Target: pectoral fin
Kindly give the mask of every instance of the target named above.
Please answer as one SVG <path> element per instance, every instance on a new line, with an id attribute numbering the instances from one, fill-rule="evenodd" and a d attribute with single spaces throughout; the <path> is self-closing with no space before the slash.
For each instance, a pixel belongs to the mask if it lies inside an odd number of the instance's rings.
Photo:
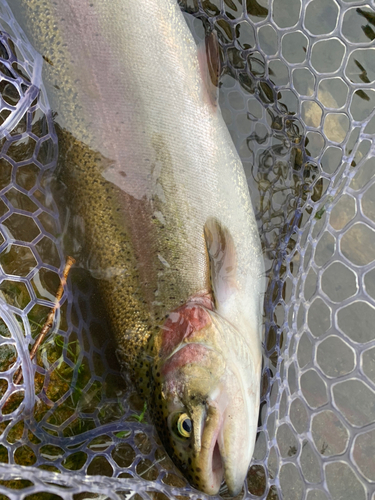
<path id="1" fill-rule="evenodd" d="M 218 90 L 221 71 L 220 48 L 216 32 L 212 31 L 210 34 L 206 35 L 204 43 L 198 49 L 198 55 L 202 77 L 207 91 L 207 96 L 213 107 L 217 108 L 218 100 Z"/>
<path id="2" fill-rule="evenodd" d="M 204 229 L 207 250 L 209 255 L 211 283 L 214 295 L 216 307 L 220 305 L 224 305 L 233 294 L 237 288 L 236 278 L 237 266 L 237 262 L 236 251 L 233 239 L 228 229 L 224 227 L 214 218 L 210 218 L 206 222 Z"/>

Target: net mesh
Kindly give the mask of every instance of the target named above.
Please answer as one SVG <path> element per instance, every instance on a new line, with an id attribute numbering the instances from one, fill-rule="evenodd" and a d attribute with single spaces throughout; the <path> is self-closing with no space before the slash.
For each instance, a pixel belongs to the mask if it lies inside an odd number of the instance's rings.
<path id="1" fill-rule="evenodd" d="M 241 497 L 274 500 L 375 499 L 375 418 L 375 252 L 375 169 L 374 64 L 375 12 L 369 3 L 326 0 L 223 1 L 187 0 L 180 4 L 198 42 L 208 28 L 217 30 L 224 64 L 219 98 L 222 112 L 242 159 L 257 216 L 269 282 L 265 298 L 264 362 L 259 430 L 253 460 Z M 41 78 L 42 57 L 32 49 L 4 0 L 0 1 L 0 148 L 0 499 L 68 499 L 181 498 L 204 498 L 203 494 L 191 489 L 164 452 L 143 409 L 143 402 L 120 376 L 112 342 L 103 334 L 107 329 L 103 313 L 95 300 L 95 283 L 84 269 L 72 269 L 50 334 L 42 344 L 34 361 L 29 360 L 29 350 L 44 324 L 54 299 L 65 265 L 64 242 L 68 231 L 69 209 L 58 211 L 56 203 L 61 186 L 56 188 L 57 137 Z M 23 380 L 16 384 L 16 372 L 21 365 Z"/>

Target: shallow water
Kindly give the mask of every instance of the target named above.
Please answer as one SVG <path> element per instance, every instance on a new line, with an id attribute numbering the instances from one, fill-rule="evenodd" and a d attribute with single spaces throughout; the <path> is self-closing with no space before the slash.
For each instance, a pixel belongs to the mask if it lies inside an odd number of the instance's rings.
<path id="1" fill-rule="evenodd" d="M 375 406 L 374 263 L 375 198 L 373 186 L 374 165 L 374 92 L 375 64 L 371 58 L 375 13 L 366 3 L 316 0 L 302 6 L 300 1 L 257 2 L 191 2 L 182 5 L 198 42 L 207 23 L 218 31 L 223 53 L 224 67 L 220 91 L 220 106 L 244 164 L 259 225 L 269 283 L 265 299 L 265 329 L 263 390 L 258 437 L 253 461 L 243 493 L 249 498 L 287 499 L 373 499 L 375 439 L 374 410 Z M 36 98 L 31 84 L 40 85 L 39 59 L 20 32 L 5 2 L 1 2 L 2 27 L 12 37 L 18 65 L 10 78 L 20 81 L 25 72 L 19 100 L 11 86 L 1 88 L 4 101 L 11 105 L 28 104 L 3 133 L 0 176 L 1 296 L 2 317 L 0 354 L 2 403 L 13 393 L 1 416 L 0 491 L 8 498 L 18 498 L 23 488 L 40 498 L 70 498 L 125 498 L 136 492 L 145 498 L 156 495 L 204 497 L 187 486 L 158 444 L 151 426 L 136 419 L 144 405 L 120 377 L 111 342 L 102 332 L 108 331 L 92 279 L 80 266 L 72 270 L 53 336 L 48 338 L 38 356 L 36 373 L 27 358 L 26 344 L 37 335 L 51 305 L 68 251 L 80 255 L 79 236 L 80 220 L 55 205 L 67 194 L 53 171 L 57 159 L 56 136 L 44 91 Z M 25 378 L 23 386 L 12 386 L 11 379 L 22 359 Z M 20 473 L 19 464 L 33 467 Z M 68 229 L 74 225 L 75 238 Z"/>

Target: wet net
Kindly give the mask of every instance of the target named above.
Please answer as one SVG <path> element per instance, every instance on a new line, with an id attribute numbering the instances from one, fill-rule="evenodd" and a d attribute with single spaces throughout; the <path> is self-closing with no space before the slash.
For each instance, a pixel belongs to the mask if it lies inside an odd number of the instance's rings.
<path id="1" fill-rule="evenodd" d="M 220 106 L 245 167 L 259 227 L 269 281 L 265 299 L 264 364 L 259 428 L 253 461 L 240 497 L 274 500 L 375 499 L 375 147 L 375 86 L 375 10 L 368 2 L 323 0 L 224 1 L 190 0 L 180 2 L 197 42 L 209 28 L 218 31 L 223 61 L 220 95 Z M 33 50 L 4 0 L 0 2 L 0 368 L 0 499 L 129 499 L 204 498 L 203 494 L 191 489 L 164 452 L 136 394 L 120 376 L 112 342 L 103 332 L 108 330 L 96 297 L 95 283 L 84 269 L 72 268 L 51 329 L 32 362 L 28 353 L 43 327 L 52 305 L 66 264 L 65 243 L 70 212 L 55 205 L 60 193 L 55 173 L 58 154 L 58 142 L 41 77 L 42 57 Z M 23 378 L 18 380 L 20 366 Z"/>

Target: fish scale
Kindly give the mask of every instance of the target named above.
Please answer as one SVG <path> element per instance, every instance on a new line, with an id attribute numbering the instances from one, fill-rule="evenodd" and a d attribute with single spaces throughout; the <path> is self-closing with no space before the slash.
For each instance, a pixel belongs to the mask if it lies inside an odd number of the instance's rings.
<path id="1" fill-rule="evenodd" d="M 58 133 L 60 148 L 60 163 L 63 167 L 68 164 L 74 167 L 69 169 L 61 168 L 61 181 L 68 187 L 69 191 L 67 202 L 74 206 L 78 214 L 84 213 L 87 208 L 87 199 L 90 199 L 90 205 L 95 217 L 91 218 L 85 218 L 85 243 L 89 249 L 100 239 L 104 239 L 103 245 L 99 246 L 93 257 L 88 256 L 88 266 L 96 278 L 100 280 L 101 293 L 106 305 L 113 329 L 119 343 L 119 348 L 126 353 L 125 360 L 131 360 L 139 356 L 139 352 L 144 349 L 151 330 L 151 318 L 140 289 L 139 280 L 139 275 L 134 257 L 134 249 L 116 210 L 113 206 L 116 202 L 116 193 L 101 176 L 103 158 L 66 132 L 58 128 Z M 91 196 L 93 187 L 95 188 L 95 196 Z M 126 304 L 127 307 L 121 307 L 120 304 Z M 110 253 L 106 245 L 110 246 Z M 75 188 L 71 189 L 74 184 Z"/>

